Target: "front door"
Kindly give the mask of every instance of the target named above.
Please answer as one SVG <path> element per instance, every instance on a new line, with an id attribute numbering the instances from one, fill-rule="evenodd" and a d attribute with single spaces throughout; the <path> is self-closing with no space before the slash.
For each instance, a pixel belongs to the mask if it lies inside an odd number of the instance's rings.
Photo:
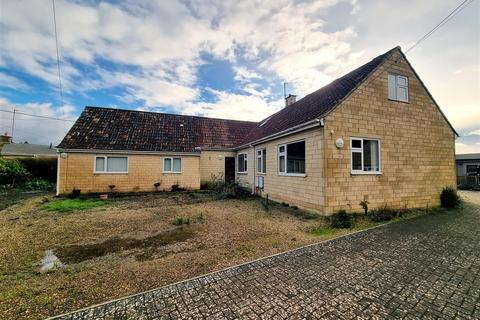
<path id="1" fill-rule="evenodd" d="M 235 180 L 235 157 L 225 157 L 225 183 L 234 182 Z"/>

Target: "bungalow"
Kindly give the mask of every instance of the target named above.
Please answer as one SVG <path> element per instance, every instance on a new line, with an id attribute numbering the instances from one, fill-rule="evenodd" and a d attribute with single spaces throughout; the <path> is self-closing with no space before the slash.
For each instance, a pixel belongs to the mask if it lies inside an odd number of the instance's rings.
<path id="1" fill-rule="evenodd" d="M 457 134 L 400 49 L 396 47 L 298 101 L 292 96 L 286 97 L 286 107 L 258 123 L 158 113 L 91 107 L 87 107 L 59 145 L 59 174 L 56 193 L 65 194 L 79 188 L 82 193 L 109 191 L 109 185 L 121 192 L 168 190 L 174 185 L 197 190 L 202 182 L 220 176 L 227 181 L 236 181 L 242 186 L 263 196 L 327 214 L 343 209 L 359 212 L 361 200 L 368 200 L 371 208 L 385 206 L 394 208 L 431 206 L 439 204 L 439 193 L 443 187 L 456 185 L 454 140 Z"/>

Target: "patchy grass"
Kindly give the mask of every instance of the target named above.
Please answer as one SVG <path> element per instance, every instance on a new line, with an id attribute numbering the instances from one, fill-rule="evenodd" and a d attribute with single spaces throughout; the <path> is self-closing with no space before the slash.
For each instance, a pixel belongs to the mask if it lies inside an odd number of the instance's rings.
<path id="1" fill-rule="evenodd" d="M 317 236 L 328 236 L 335 235 L 337 232 L 338 231 L 334 228 L 333 228 L 326 226 L 320 226 L 307 231 L 311 234 Z"/>
<path id="2" fill-rule="evenodd" d="M 5 209 L 0 216 L 0 319 L 40 319 L 157 287 L 302 246 L 380 224 L 361 217 L 356 217 L 353 229 L 334 230 L 328 227 L 328 220 L 316 214 L 270 201 L 267 213 L 261 199 L 254 197 L 240 199 L 220 199 L 214 192 L 191 192 L 159 193 L 111 199 L 107 201 L 93 200 L 58 200 L 42 195 L 22 200 L 15 205 Z M 39 262 L 47 249 L 52 249 L 65 265 L 62 270 L 39 274 Z M 172 226 L 177 216 L 190 223 Z M 63 211 L 70 211 L 70 214 L 58 214 Z"/>
<path id="3" fill-rule="evenodd" d="M 55 200 L 51 202 L 47 203 L 42 206 L 42 209 L 49 211 L 68 212 L 80 210 L 86 210 L 103 206 L 108 205 L 106 204 L 110 203 L 104 200 L 88 199 L 63 199 L 59 200 Z"/>

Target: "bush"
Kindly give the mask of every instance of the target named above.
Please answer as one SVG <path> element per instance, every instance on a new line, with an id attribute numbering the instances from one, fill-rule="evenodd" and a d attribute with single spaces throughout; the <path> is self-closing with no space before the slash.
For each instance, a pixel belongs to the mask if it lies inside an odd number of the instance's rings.
<path id="1" fill-rule="evenodd" d="M 187 224 L 187 226 L 190 222 L 190 219 L 186 217 L 178 216 L 176 216 L 172 223 L 172 224 L 177 226 L 180 225 Z"/>
<path id="2" fill-rule="evenodd" d="M 0 185 L 8 185 L 14 187 L 16 183 L 21 182 L 25 180 L 28 174 L 27 170 L 21 165 L 21 163 L 15 160 L 0 158 Z"/>
<path id="3" fill-rule="evenodd" d="M 401 215 L 399 211 L 397 210 L 393 210 L 385 206 L 385 207 L 371 211 L 369 215 L 370 220 L 377 222 L 388 221 Z"/>
<path id="4" fill-rule="evenodd" d="M 454 188 L 450 187 L 445 187 L 442 191 L 440 195 L 441 207 L 446 208 L 455 208 L 459 206 L 461 200 L 457 193 L 457 192 Z"/>
<path id="5" fill-rule="evenodd" d="M 44 179 L 33 179 L 28 181 L 23 184 L 23 188 L 27 190 L 52 190 L 53 188 L 53 184 L 50 182 Z"/>
<path id="6" fill-rule="evenodd" d="M 339 210 L 338 212 L 330 217 L 330 224 L 332 228 L 351 228 L 353 223 L 352 221 L 352 217 L 344 210 Z"/>
<path id="7" fill-rule="evenodd" d="M 32 178 L 39 178 L 44 179 L 55 184 L 57 176 L 57 158 L 26 158 L 24 159 L 20 159 L 18 160 L 23 166 L 27 171 Z"/>

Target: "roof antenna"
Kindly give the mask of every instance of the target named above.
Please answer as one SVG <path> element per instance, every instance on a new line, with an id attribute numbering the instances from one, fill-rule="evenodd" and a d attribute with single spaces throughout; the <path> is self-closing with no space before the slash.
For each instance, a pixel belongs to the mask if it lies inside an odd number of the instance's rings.
<path id="1" fill-rule="evenodd" d="M 283 82 L 283 89 L 284 99 L 287 97 L 286 92 L 286 86 L 287 82 Z"/>

